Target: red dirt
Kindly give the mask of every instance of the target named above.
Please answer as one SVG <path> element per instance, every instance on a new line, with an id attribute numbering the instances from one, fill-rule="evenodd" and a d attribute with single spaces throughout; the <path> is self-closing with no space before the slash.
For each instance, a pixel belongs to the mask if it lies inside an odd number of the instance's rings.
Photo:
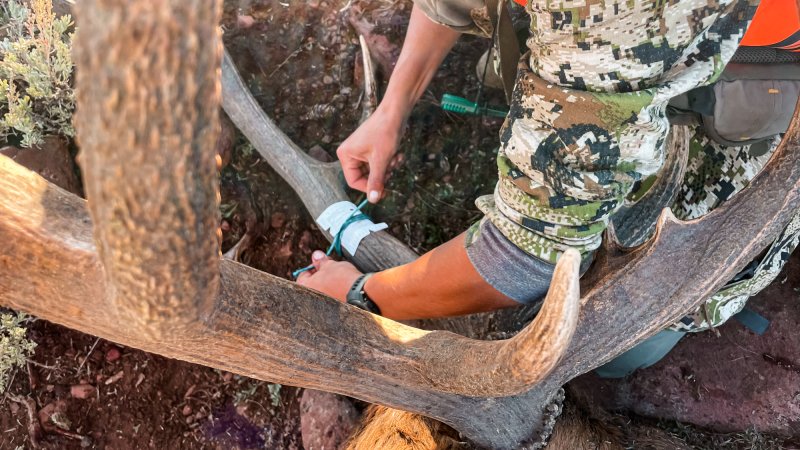
<path id="1" fill-rule="evenodd" d="M 764 433 L 800 438 L 800 334 L 796 333 L 800 325 L 800 253 L 795 253 L 776 282 L 748 302 L 748 306 L 771 321 L 765 334 L 758 336 L 733 319 L 719 328 L 719 336 L 709 332 L 690 335 L 683 339 L 670 354 L 654 366 L 637 372 L 624 380 L 602 380 L 590 374 L 573 381 L 571 386 L 593 399 L 593 403 L 609 410 L 621 410 L 649 417 L 671 419 L 723 432 L 730 432 L 751 429 Z"/>

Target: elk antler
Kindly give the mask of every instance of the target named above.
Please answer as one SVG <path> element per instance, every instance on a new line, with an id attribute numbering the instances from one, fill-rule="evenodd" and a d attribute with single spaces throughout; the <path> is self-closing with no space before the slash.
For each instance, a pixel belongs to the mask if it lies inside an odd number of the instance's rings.
<path id="1" fill-rule="evenodd" d="M 699 220 L 683 223 L 674 219 L 668 210 L 661 213 L 654 238 L 633 251 L 620 251 L 613 238 L 606 237 L 606 250 L 600 252 L 592 269 L 583 280 L 585 296 L 576 335 L 565 358 L 551 375 L 524 398 L 530 404 L 539 405 L 527 418 L 538 424 L 542 407 L 561 385 L 578 374 L 588 372 L 661 329 L 702 303 L 774 240 L 800 206 L 800 147 L 796 112 L 793 125 L 771 160 L 749 187 L 711 214 Z M 662 175 L 654 192 L 645 200 L 665 206 L 674 194 L 674 185 L 685 169 L 685 129 L 676 127 L 674 151 L 667 158 L 675 161 Z M 515 323 L 520 314 L 502 312 L 473 316 L 486 333 L 491 327 L 503 329 L 503 323 Z M 648 212 L 637 208 L 642 226 L 631 227 L 625 235 L 628 242 L 641 242 L 654 222 Z M 234 120 L 238 124 L 257 121 L 253 111 Z M 234 91 L 233 83 L 224 82 L 223 98 Z M 453 418 L 439 418 L 461 430 Z M 464 319 L 447 323 L 455 330 Z M 223 79 L 236 71 L 232 67 L 223 72 Z M 395 248 L 386 248 L 387 256 Z M 609 236 L 613 236 L 613 225 L 609 230 Z"/>

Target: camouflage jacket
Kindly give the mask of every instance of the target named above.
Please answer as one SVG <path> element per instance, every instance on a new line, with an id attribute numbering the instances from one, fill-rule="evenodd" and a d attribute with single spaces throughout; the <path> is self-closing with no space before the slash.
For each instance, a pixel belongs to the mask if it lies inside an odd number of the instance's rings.
<path id="1" fill-rule="evenodd" d="M 726 148 L 710 144 L 698 126 L 683 135 L 692 142 L 677 143 L 666 138 L 671 129 L 666 114 L 667 102 L 673 97 L 715 81 L 735 51 L 758 5 L 758 1 L 738 0 L 625 1 L 585 0 L 529 0 L 526 8 L 531 18 L 527 53 L 521 58 L 509 114 L 501 131 L 497 164 L 500 178 L 493 195 L 481 197 L 475 203 L 510 242 L 532 255 L 553 264 L 566 248 L 576 248 L 586 256 L 599 247 L 610 216 L 621 207 L 637 182 L 658 172 L 671 145 L 690 145 L 693 153 L 687 187 L 676 205 L 679 217 L 694 218 L 731 196 L 736 189 L 714 189 L 714 182 L 742 188 L 770 155 L 773 145 L 758 158 L 749 157 L 748 147 Z M 491 36 L 492 29 L 483 0 L 414 0 L 431 20 L 463 32 Z M 675 327 L 693 331 L 721 324 L 735 308 L 717 307 L 714 311 L 690 315 Z M 776 252 L 796 247 L 797 232 L 784 240 L 789 242 Z M 729 165 L 721 168 L 717 154 L 727 154 Z M 708 169 L 721 170 L 710 182 Z M 715 301 L 714 305 L 733 301 L 726 293 L 724 301 Z"/>

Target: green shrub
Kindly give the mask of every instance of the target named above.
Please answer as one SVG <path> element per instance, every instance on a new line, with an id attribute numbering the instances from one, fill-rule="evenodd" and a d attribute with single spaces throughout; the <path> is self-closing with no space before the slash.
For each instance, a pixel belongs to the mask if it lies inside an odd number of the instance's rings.
<path id="1" fill-rule="evenodd" d="M 28 147 L 41 143 L 44 135 L 58 134 L 70 137 L 75 136 L 72 121 L 75 100 L 72 85 L 73 64 L 71 52 L 73 22 L 68 14 L 57 18 L 53 12 L 51 0 L 32 0 L 29 7 L 14 0 L 10 0 L 0 7 L 0 25 L 5 35 L 0 44 L 0 137 L 6 139 L 12 134 L 21 139 L 21 145 Z"/>
<path id="2" fill-rule="evenodd" d="M 26 329 L 23 325 L 29 319 L 24 313 L 19 313 L 13 314 L 5 313 L 0 315 L 0 393 L 6 390 L 10 375 L 15 367 L 24 367 L 29 357 L 33 355 L 36 344 L 26 338 Z"/>

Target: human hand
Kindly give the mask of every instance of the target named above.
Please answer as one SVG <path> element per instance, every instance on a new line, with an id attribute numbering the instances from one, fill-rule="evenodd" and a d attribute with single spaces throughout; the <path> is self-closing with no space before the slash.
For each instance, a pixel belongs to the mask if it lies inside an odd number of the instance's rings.
<path id="1" fill-rule="evenodd" d="M 337 152 L 347 183 L 350 187 L 368 194 L 368 198 L 371 203 L 376 203 L 382 198 L 387 171 L 401 161 L 396 154 L 405 115 L 389 112 L 385 109 L 378 108 L 375 113 L 371 116 L 338 147 Z"/>
<path id="2" fill-rule="evenodd" d="M 357 269 L 351 263 L 342 261 L 336 261 L 328 257 L 324 252 L 318 250 L 312 253 L 312 263 L 314 269 L 301 273 L 297 279 L 297 283 L 323 293 L 342 302 L 346 302 L 346 296 L 348 291 L 355 281 L 362 273 Z"/>

